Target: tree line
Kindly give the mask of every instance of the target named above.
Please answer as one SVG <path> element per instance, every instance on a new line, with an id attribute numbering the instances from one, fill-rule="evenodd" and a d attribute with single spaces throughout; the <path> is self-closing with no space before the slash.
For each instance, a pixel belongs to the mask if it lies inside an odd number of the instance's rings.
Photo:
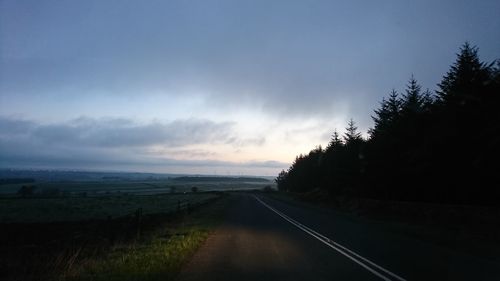
<path id="1" fill-rule="evenodd" d="M 329 143 L 325 148 L 318 146 L 307 154 L 297 156 L 291 167 L 281 172 L 276 179 L 279 190 L 303 193 L 318 190 L 332 197 L 339 196 L 364 197 L 386 200 L 396 200 L 467 204 L 498 204 L 500 197 L 499 177 L 500 145 L 500 59 L 487 64 L 479 59 L 478 48 L 466 42 L 460 49 L 455 61 L 439 83 L 436 91 L 423 90 L 416 79 L 412 76 L 403 92 L 393 90 L 382 100 L 372 116 L 374 123 L 365 140 L 352 119 L 348 122 L 345 132 L 342 136 L 335 130 Z"/>

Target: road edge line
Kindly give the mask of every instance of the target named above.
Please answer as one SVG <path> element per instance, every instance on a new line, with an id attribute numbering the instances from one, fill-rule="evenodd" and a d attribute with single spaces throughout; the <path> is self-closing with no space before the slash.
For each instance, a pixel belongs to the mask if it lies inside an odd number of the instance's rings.
<path id="1" fill-rule="evenodd" d="M 365 258 L 344 246 L 321 234 L 293 219 L 289 217 L 283 213 L 275 209 L 264 202 L 261 199 L 254 195 L 254 198 L 260 203 L 287 221 L 298 228 L 312 236 L 326 245 L 340 253 L 346 257 L 350 259 L 370 272 L 380 278 L 387 281 L 391 281 L 391 279 L 383 275 L 379 272 L 365 264 L 366 263 L 395 278 L 401 281 L 407 281 L 407 280 Z"/>

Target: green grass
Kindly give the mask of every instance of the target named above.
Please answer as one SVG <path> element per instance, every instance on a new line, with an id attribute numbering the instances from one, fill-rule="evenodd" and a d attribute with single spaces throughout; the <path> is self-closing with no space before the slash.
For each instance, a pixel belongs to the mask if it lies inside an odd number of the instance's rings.
<path id="1" fill-rule="evenodd" d="M 171 280 L 175 277 L 185 260 L 191 256 L 207 237 L 209 233 L 209 229 L 197 229 L 195 226 L 190 228 L 178 229 L 183 234 L 177 234 L 167 238 L 156 237 L 146 242 L 125 246 L 118 247 L 112 250 L 110 254 L 103 258 L 92 260 L 87 260 L 75 269 L 65 273 L 59 280 L 118 280 L 122 281 L 133 280 Z"/>
<path id="2" fill-rule="evenodd" d="M 261 189 L 265 186 L 269 185 L 274 186 L 273 182 L 255 183 L 242 182 L 240 183 L 223 181 L 219 182 L 200 182 L 195 180 L 191 181 L 181 181 L 169 180 L 161 181 L 153 180 L 149 181 L 147 180 L 142 181 L 112 180 L 109 181 L 104 180 L 100 181 L 67 181 L 41 182 L 0 185 L 0 197 L 9 197 L 16 196 L 17 191 L 24 185 L 31 185 L 36 187 L 35 193 L 39 193 L 45 190 L 58 190 L 64 193 L 76 195 L 85 193 L 89 196 L 96 196 L 103 195 L 107 193 L 116 194 L 152 194 L 170 192 L 172 187 L 178 192 L 189 192 L 193 186 L 197 186 L 200 191 L 225 191 L 234 190 L 257 189 Z"/>
<path id="3" fill-rule="evenodd" d="M 8 184 L 0 186 L 0 194 L 16 193 L 22 185 L 32 185 L 36 186 L 38 192 L 45 189 L 58 189 L 62 191 L 73 192 L 77 193 L 84 192 L 91 194 L 96 193 L 115 192 L 119 191 L 124 192 L 135 190 L 160 188 L 167 189 L 168 187 L 164 182 L 154 181 L 65 181 L 59 182 L 38 182 L 26 184 Z"/>
<path id="4" fill-rule="evenodd" d="M 176 210 L 179 201 L 194 204 L 208 200 L 218 196 L 213 193 L 189 193 L 185 194 L 136 195 L 118 196 L 82 197 L 35 198 L 0 198 L 0 222 L 43 222 L 66 221 L 78 221 L 82 220 L 114 218 L 124 216 L 131 215 L 139 208 L 143 208 L 143 214 L 168 213 Z"/>
<path id="5" fill-rule="evenodd" d="M 111 280 L 127 281 L 138 280 L 148 281 L 157 280 L 169 281 L 174 279 L 183 265 L 195 252 L 199 248 L 222 217 L 227 199 L 223 198 L 186 215 L 175 223 L 167 223 L 158 227 L 142 239 L 133 243 L 117 245 L 110 250 L 107 255 L 94 258 L 87 258 L 78 262 L 69 268 L 55 280 L 62 281 Z"/>

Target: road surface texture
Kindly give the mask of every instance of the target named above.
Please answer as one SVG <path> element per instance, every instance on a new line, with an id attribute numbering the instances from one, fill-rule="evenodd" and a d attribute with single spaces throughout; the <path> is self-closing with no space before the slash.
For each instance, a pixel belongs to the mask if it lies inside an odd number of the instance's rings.
<path id="1" fill-rule="evenodd" d="M 374 223 L 366 223 L 340 213 L 304 207 L 300 204 L 287 203 L 261 195 L 245 194 L 233 194 L 226 220 L 208 239 L 181 272 L 178 279 L 182 281 L 203 280 L 230 280 L 234 281 L 255 280 L 401 280 L 500 280 L 500 263 L 484 259 L 447 249 L 400 234 L 388 231 Z"/>

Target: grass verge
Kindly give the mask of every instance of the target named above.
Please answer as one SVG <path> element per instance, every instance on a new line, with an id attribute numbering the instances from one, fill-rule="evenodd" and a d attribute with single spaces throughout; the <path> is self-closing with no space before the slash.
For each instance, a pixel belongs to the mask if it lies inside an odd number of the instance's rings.
<path id="1" fill-rule="evenodd" d="M 222 218 L 227 202 L 226 195 L 219 194 L 209 200 L 192 204 L 190 208 L 178 210 L 173 212 L 120 217 L 101 220 L 88 220 L 63 222 L 13 223 L 0 223 L 0 280 L 10 281 L 17 280 L 55 280 L 59 281 L 80 280 L 173 280 L 184 262 L 192 255 Z"/>
<path id="2" fill-rule="evenodd" d="M 226 201 L 224 197 L 184 215 L 171 222 L 167 222 L 145 234 L 143 238 L 130 243 L 116 245 L 110 249 L 108 253 L 96 258 L 88 258 L 80 261 L 77 265 L 67 269 L 57 280 L 79 280 L 117 280 L 124 281 L 141 280 L 145 281 L 160 280 L 173 280 L 180 270 L 182 266 L 196 251 L 206 239 L 211 231 L 221 219 Z"/>
<path id="3" fill-rule="evenodd" d="M 104 257 L 97 259 L 89 259 L 84 261 L 76 267 L 64 273 L 58 280 L 159 280 L 173 280 L 184 262 L 191 256 L 207 237 L 209 232 L 209 228 L 198 228 L 193 226 L 176 229 L 179 233 L 175 233 L 169 237 L 163 237 L 159 236 L 137 244 L 120 246 L 113 249 Z"/>

